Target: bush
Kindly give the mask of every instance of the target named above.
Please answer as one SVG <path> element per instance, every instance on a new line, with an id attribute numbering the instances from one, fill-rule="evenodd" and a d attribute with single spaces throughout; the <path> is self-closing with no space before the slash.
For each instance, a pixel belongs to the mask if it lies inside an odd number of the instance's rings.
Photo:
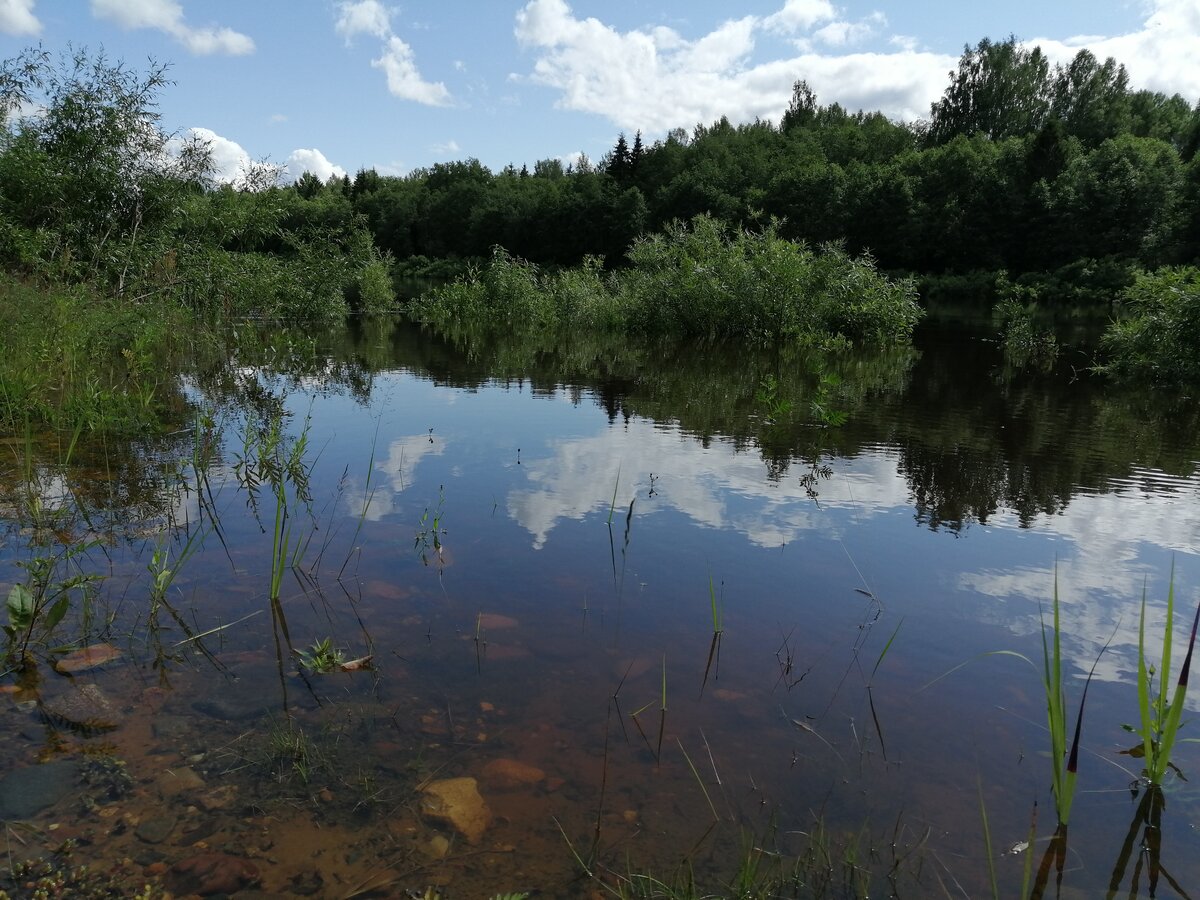
<path id="1" fill-rule="evenodd" d="M 1104 373 L 1122 378 L 1133 378 L 1176 383 L 1200 383 L 1200 269 L 1193 267 L 1172 267 L 1138 275 L 1133 284 L 1122 294 L 1124 313 L 1109 326 L 1101 340 L 1101 346 L 1108 360 L 1097 368 Z"/>
<path id="2" fill-rule="evenodd" d="M 839 247 L 827 246 L 818 252 L 780 237 L 773 225 L 758 233 L 731 229 L 703 215 L 686 224 L 674 222 L 664 234 L 639 240 L 628 254 L 629 267 L 605 277 L 599 258 L 590 258 L 580 267 L 550 274 L 497 248 L 488 264 L 420 299 L 411 310 L 423 322 L 486 324 L 507 328 L 579 327 L 639 333 L 736 337 L 762 342 L 779 339 L 829 344 L 850 340 L 872 343 L 908 337 L 921 314 L 911 281 L 894 282 L 878 274 L 870 258 L 853 259 Z"/>
<path id="3" fill-rule="evenodd" d="M 352 295 L 350 304 L 353 311 L 361 315 L 380 315 L 391 311 L 395 305 L 396 299 L 387 263 L 382 259 L 376 258 L 369 261 L 359 272 L 357 289 Z"/>

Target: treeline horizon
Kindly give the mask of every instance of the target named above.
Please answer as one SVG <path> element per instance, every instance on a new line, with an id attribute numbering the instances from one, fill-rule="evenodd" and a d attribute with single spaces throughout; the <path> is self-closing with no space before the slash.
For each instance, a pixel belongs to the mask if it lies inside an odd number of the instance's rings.
<path id="1" fill-rule="evenodd" d="M 1193 263 L 1200 257 L 1200 101 L 1131 88 L 1125 67 L 1082 50 L 1070 63 L 1052 68 L 1039 48 L 1025 49 L 1011 39 L 966 48 L 942 98 L 932 106 L 928 122 L 898 123 L 877 112 L 849 112 L 837 104 L 821 105 L 806 83 L 798 80 L 782 120 L 732 125 L 726 117 L 645 145 L 639 131 L 631 141 L 623 134 L 605 157 L 568 166 L 556 158 L 494 172 L 474 158 L 432 165 L 398 177 L 368 169 L 323 183 L 307 172 L 291 186 L 302 196 L 364 215 L 377 247 L 393 257 L 400 271 L 417 272 L 429 261 L 486 258 L 497 244 L 519 258 L 543 265 L 571 266 L 594 254 L 617 266 L 636 238 L 704 213 L 736 227 L 759 228 L 777 219 L 780 236 L 812 244 L 839 242 L 852 254 L 869 254 L 883 270 L 954 277 L 1003 270 L 1011 277 L 1051 272 L 1109 295 L 1132 283 L 1132 270 Z"/>

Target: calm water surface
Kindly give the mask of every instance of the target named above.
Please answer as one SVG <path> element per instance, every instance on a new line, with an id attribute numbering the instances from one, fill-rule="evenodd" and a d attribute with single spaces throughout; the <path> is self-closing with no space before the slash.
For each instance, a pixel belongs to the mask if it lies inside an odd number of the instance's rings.
<path id="1" fill-rule="evenodd" d="M 879 896 L 988 895 L 982 799 L 1003 896 L 1016 895 L 1028 854 L 1039 864 L 1053 828 L 1039 618 L 1058 581 L 1071 713 L 1094 662 L 1063 896 L 1151 895 L 1133 791 L 1140 762 L 1119 752 L 1134 744 L 1138 611 L 1146 589 L 1152 643 L 1161 640 L 1169 572 L 1175 567 L 1178 641 L 1200 595 L 1197 405 L 1187 399 L 1114 389 L 1086 375 L 1084 357 L 1068 348 L 1053 372 L 1014 368 L 982 324 L 926 324 L 913 349 L 821 362 L 797 353 L 564 342 L 557 348 L 443 337 L 392 324 L 325 335 L 276 355 L 183 375 L 185 397 L 212 412 L 222 437 L 212 458 L 191 466 L 192 431 L 136 448 L 101 446 L 41 448 L 30 460 L 24 440 L 10 441 L 3 472 L 3 591 L 30 581 L 37 558 L 54 560 L 52 584 L 87 573 L 57 631 L 32 643 L 30 665 L 5 675 L 0 760 L 10 794 L 40 762 L 55 761 L 71 792 L 43 789 L 30 812 L 0 791 L 11 850 L 23 856 L 75 837 L 75 858 L 184 893 L 197 887 L 197 863 L 237 870 L 224 854 L 248 860 L 268 896 L 394 896 L 435 884 L 454 898 L 536 889 L 544 896 L 592 896 L 603 879 L 651 870 L 669 880 L 684 865 L 711 886 L 730 874 L 746 843 L 789 855 L 829 849 L 833 884 L 853 878 Z M 252 419 L 283 408 L 293 440 L 307 427 L 308 506 L 290 494 L 291 547 L 278 603 L 269 602 L 275 499 L 264 485 L 254 506 L 241 474 Z M 1200 891 L 1200 793 L 1176 775 L 1166 788 L 1157 897 Z M 427 788 L 473 778 L 479 800 L 458 825 L 439 820 Z M 308 675 L 295 654 L 326 638 L 348 659 L 372 656 L 373 669 Z M 63 644 L 112 644 L 121 657 L 100 667 L 61 674 Z M 1200 772 L 1200 744 L 1180 743 L 1174 757 L 1183 776 Z M 165 564 L 178 570 L 158 599 L 150 588 Z M 814 404 L 847 420 L 826 428 Z"/>

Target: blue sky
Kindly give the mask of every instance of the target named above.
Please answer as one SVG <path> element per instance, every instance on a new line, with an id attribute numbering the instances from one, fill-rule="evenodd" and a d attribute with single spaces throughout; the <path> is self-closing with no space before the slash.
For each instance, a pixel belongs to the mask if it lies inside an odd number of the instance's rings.
<path id="1" fill-rule="evenodd" d="M 0 53 L 5 59 L 38 42 L 54 53 L 74 43 L 141 67 L 148 58 L 169 63 L 175 84 L 160 97 L 164 126 L 171 131 L 195 130 L 210 141 L 226 178 L 252 158 L 288 165 L 293 178 L 307 168 L 324 177 L 369 167 L 398 175 L 441 161 L 475 157 L 493 169 L 585 153 L 594 160 L 610 149 L 618 133 L 642 130 L 648 141 L 726 115 L 735 122 L 780 118 L 796 79 L 806 78 L 821 102 L 868 109 L 906 120 L 922 116 L 940 95 L 964 45 L 1013 34 L 1063 61 L 1085 46 L 1126 64 L 1133 84 L 1200 100 L 1200 0 L 1013 0 L 1004 4 L 937 0 L 898 3 L 885 0 L 754 0 L 737 4 L 712 0 L 578 0 L 390 1 L 377 0 L 0 0 Z"/>

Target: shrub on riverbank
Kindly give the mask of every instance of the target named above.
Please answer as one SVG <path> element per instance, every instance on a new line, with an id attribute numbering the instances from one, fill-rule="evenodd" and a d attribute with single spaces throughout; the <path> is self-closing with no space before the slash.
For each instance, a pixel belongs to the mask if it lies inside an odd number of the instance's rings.
<path id="1" fill-rule="evenodd" d="M 1200 383 L 1200 358 L 1196 351 L 1200 344 L 1200 267 L 1173 267 L 1138 275 L 1134 283 L 1122 296 L 1124 311 L 1109 327 L 1100 343 L 1108 361 L 1098 367 L 1102 372 L 1116 377 L 1178 383 Z"/>
<path id="2" fill-rule="evenodd" d="M 464 322 L 541 328 L 580 327 L 636 333 L 745 338 L 757 342 L 785 340 L 824 344 L 850 341 L 872 343 L 907 338 L 921 314 L 910 280 L 893 281 L 879 274 L 870 258 L 853 258 L 836 245 L 815 250 L 780 237 L 773 225 L 759 231 L 734 230 L 705 215 L 686 223 L 675 223 L 664 233 L 639 240 L 627 255 L 629 267 L 606 275 L 594 258 L 575 268 L 549 273 L 498 249 L 488 264 L 416 301 L 410 310 L 416 319 L 433 323 Z"/>

